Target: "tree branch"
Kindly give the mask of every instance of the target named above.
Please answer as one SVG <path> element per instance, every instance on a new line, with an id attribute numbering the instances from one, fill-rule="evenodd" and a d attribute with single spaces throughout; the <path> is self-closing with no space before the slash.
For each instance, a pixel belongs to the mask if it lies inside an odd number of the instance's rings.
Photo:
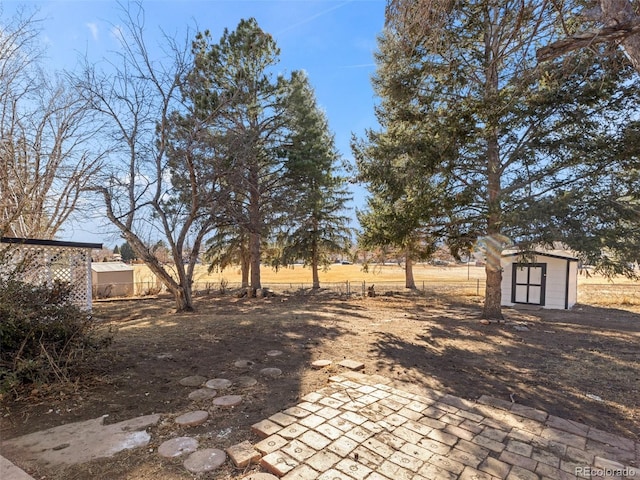
<path id="1" fill-rule="evenodd" d="M 612 42 L 619 43 L 633 35 L 640 34 L 640 21 L 630 23 L 611 26 L 590 30 L 559 40 L 537 50 L 536 54 L 538 61 L 545 61 L 553 59 L 570 52 L 602 43 Z"/>

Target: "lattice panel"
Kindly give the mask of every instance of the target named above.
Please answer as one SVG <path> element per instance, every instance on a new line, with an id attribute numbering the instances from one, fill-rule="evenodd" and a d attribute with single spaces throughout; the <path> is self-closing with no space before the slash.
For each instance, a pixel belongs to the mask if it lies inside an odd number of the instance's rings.
<path id="1" fill-rule="evenodd" d="M 72 284 L 71 301 L 82 308 L 91 308 L 91 290 L 90 249 L 69 247 L 21 245 L 19 246 L 12 246 L 9 252 L 10 262 L 14 267 L 21 265 L 25 267 L 20 269 L 20 277 L 23 281 L 39 285 L 43 284 L 52 285 L 57 281 Z"/>

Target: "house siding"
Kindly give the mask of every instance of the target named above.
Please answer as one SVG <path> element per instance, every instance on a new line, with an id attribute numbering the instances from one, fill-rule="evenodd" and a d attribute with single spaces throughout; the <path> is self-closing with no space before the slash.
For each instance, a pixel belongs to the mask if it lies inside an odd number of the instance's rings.
<path id="1" fill-rule="evenodd" d="M 578 261 L 572 261 L 568 263 L 570 268 L 569 273 L 569 285 L 567 301 L 568 301 L 568 308 L 570 308 L 577 303 L 577 290 L 578 268 Z"/>

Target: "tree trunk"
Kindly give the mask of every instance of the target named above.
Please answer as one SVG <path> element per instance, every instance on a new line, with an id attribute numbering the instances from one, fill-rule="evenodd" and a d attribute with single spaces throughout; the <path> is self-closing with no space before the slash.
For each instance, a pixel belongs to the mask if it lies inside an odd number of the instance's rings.
<path id="1" fill-rule="evenodd" d="M 173 292 L 175 305 L 177 312 L 192 311 L 194 310 L 193 305 L 192 293 L 191 288 L 185 289 L 179 286 L 177 286 Z"/>
<path id="2" fill-rule="evenodd" d="M 242 262 L 240 266 L 240 269 L 242 277 L 242 283 L 241 288 L 249 288 L 249 273 L 251 270 L 251 263 L 249 255 L 242 257 Z"/>
<path id="3" fill-rule="evenodd" d="M 173 293 L 176 304 L 177 311 L 193 311 L 193 293 L 192 289 L 193 285 L 193 276 L 188 274 L 182 261 L 175 264 L 175 265 L 178 278 L 177 287 Z M 174 256 L 174 260 L 178 258 L 182 259 L 182 251 L 178 250 L 178 255 Z"/>
<path id="4" fill-rule="evenodd" d="M 501 223 L 501 167 L 498 134 L 498 120 L 494 114 L 487 119 L 486 133 L 487 147 L 487 235 L 485 239 L 486 257 L 486 292 L 482 317 L 486 319 L 502 319 L 501 304 L 501 284 L 502 278 L 501 265 L 502 241 L 500 233 Z M 485 101 L 490 104 L 498 101 L 499 86 L 498 79 L 498 40 L 494 37 L 495 33 L 491 30 L 491 21 L 489 17 L 493 12 L 488 11 L 486 20 L 485 45 L 486 78 L 485 91 Z"/>
<path id="5" fill-rule="evenodd" d="M 486 252 L 487 256 L 485 269 L 486 273 L 486 288 L 484 305 L 483 309 L 482 318 L 489 319 L 495 319 L 499 320 L 504 319 L 501 310 L 501 293 L 502 273 L 500 263 L 502 244 L 498 243 L 497 248 L 493 247 L 488 247 Z M 487 243 L 494 243 L 493 237 L 487 237 Z"/>
<path id="6" fill-rule="evenodd" d="M 261 248 L 260 247 L 260 235 L 252 231 L 249 235 L 250 265 L 250 285 L 252 296 L 255 296 L 257 290 L 262 288 L 261 284 L 260 267 Z"/>
<path id="7" fill-rule="evenodd" d="M 314 237 L 312 241 L 312 254 L 311 258 L 312 280 L 312 289 L 317 291 L 320 287 L 319 275 L 318 268 L 319 258 L 317 241 L 316 239 L 317 237 L 314 231 Z M 314 222 L 314 227 L 317 228 L 316 222 Z"/>
<path id="8" fill-rule="evenodd" d="M 485 238 L 486 270 L 486 286 L 485 299 L 482 317 L 486 319 L 503 319 L 501 308 L 501 285 L 502 281 L 501 258 L 503 243 L 500 233 L 501 210 L 500 199 L 500 166 L 497 134 L 489 137 L 487 154 L 488 158 L 488 203 L 487 234 Z M 492 131 L 497 132 L 497 129 Z"/>
<path id="9" fill-rule="evenodd" d="M 412 289 L 416 290 L 416 286 L 413 273 L 413 261 L 407 253 L 405 259 L 405 288 Z"/>
<path id="10" fill-rule="evenodd" d="M 191 289 L 191 284 L 181 285 L 163 268 L 159 261 L 144 245 L 134 234 L 124 236 L 125 238 L 132 247 L 137 255 L 141 258 L 148 267 L 160 280 L 174 297 L 175 304 L 177 312 L 190 311 L 194 311 Z"/>
<path id="11" fill-rule="evenodd" d="M 320 285 L 318 267 L 317 261 L 312 262 L 312 290 L 316 290 L 320 289 Z"/>
<path id="12" fill-rule="evenodd" d="M 245 289 L 249 287 L 250 283 L 249 284 L 250 261 L 250 257 L 249 253 L 243 245 L 241 252 L 241 288 Z"/>
<path id="13" fill-rule="evenodd" d="M 260 183 L 257 166 L 253 165 L 249 168 L 249 243 L 251 291 L 251 297 L 255 296 L 258 289 L 262 289 L 260 274 L 261 248 L 261 239 L 262 223 L 260 207 Z"/>

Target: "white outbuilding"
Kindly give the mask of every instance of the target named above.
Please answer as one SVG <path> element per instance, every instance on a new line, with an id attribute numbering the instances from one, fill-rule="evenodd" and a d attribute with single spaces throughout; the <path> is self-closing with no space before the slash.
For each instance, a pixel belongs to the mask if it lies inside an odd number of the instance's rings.
<path id="1" fill-rule="evenodd" d="M 501 264 L 503 272 L 502 279 L 502 306 L 533 305 L 549 309 L 570 309 L 577 301 L 578 259 L 569 252 L 562 250 L 551 250 L 529 251 L 525 252 L 509 250 L 502 253 Z"/>

